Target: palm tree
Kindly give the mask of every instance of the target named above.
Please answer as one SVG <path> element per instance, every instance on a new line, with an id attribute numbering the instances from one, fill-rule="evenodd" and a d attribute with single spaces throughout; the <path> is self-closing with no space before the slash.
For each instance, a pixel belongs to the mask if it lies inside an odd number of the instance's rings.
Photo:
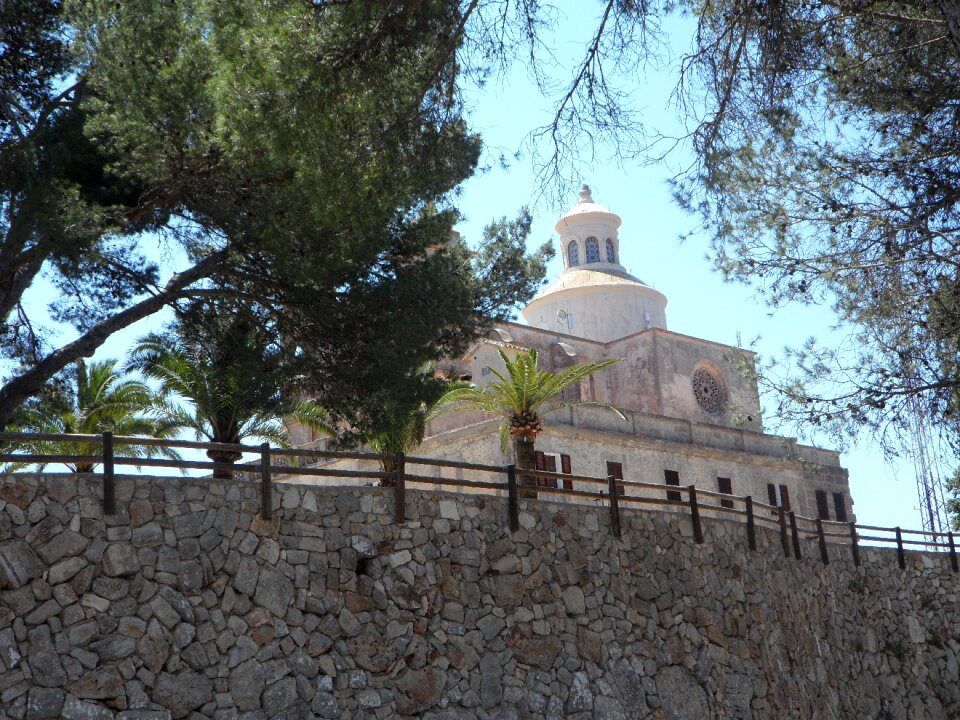
<path id="1" fill-rule="evenodd" d="M 288 443 L 283 418 L 296 421 L 312 429 L 331 434 L 335 433 L 328 415 L 319 405 L 311 401 L 292 403 L 282 393 L 271 348 L 254 341 L 249 325 L 234 318 L 227 320 L 222 337 L 204 343 L 153 334 L 142 338 L 131 352 L 129 366 L 136 368 L 159 383 L 159 395 L 153 403 L 153 411 L 159 422 L 171 429 L 192 431 L 196 438 L 218 443 L 239 444 L 248 438 L 255 438 L 285 447 Z M 238 450 L 211 449 L 205 453 L 214 462 L 230 466 L 243 456 Z M 232 478 L 233 471 L 219 466 L 213 473 L 214 478 Z"/>
<path id="2" fill-rule="evenodd" d="M 507 450 L 508 440 L 512 440 L 516 467 L 522 470 L 535 470 L 535 440 L 543 430 L 544 416 L 566 407 L 587 405 L 606 408 L 625 420 L 623 413 L 614 406 L 600 402 L 566 399 L 562 397 L 563 391 L 577 384 L 599 370 L 615 363 L 616 359 L 578 364 L 555 373 L 538 369 L 538 354 L 535 348 L 517 354 L 516 360 L 511 360 L 503 351 L 499 351 L 505 366 L 505 374 L 488 367 L 496 379 L 486 386 L 453 389 L 440 400 L 438 413 L 461 410 L 476 411 L 500 417 L 500 437 L 502 449 Z M 521 474 L 518 484 L 536 487 L 536 476 Z M 535 496 L 535 492 L 526 491 L 526 496 Z"/>
<path id="3" fill-rule="evenodd" d="M 88 364 L 81 360 L 74 365 L 71 385 L 49 386 L 40 397 L 25 404 L 15 413 L 10 426 L 11 431 L 54 434 L 99 434 L 107 430 L 121 436 L 169 437 L 173 434 L 167 426 L 150 418 L 147 412 L 156 398 L 150 388 L 141 382 L 124 378 L 124 374 L 116 371 L 116 361 L 99 361 Z M 33 454 L 90 456 L 100 454 L 100 443 L 80 443 L 68 441 L 26 441 L 14 443 L 15 447 Z M 149 457 L 162 456 L 177 460 L 180 456 L 172 449 L 153 446 L 126 445 L 123 454 L 132 457 Z M 67 464 L 75 473 L 92 472 L 99 463 L 83 461 Z M 38 469 L 42 471 L 46 463 L 38 463 Z"/>

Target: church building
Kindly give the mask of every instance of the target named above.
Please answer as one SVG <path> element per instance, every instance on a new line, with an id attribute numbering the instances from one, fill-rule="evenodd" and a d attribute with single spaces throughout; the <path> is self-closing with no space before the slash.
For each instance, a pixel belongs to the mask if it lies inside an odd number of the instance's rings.
<path id="1" fill-rule="evenodd" d="M 758 391 L 750 376 L 755 356 L 749 351 L 668 330 L 665 295 L 627 272 L 620 262 L 620 217 L 595 201 L 585 185 L 575 206 L 555 223 L 565 270 L 522 310 L 526 323 L 503 323 L 473 345 L 460 362 L 460 372 L 480 386 L 494 379 L 489 368 L 503 368 L 498 350 L 510 356 L 529 348 L 537 348 L 542 369 L 557 370 L 582 362 L 616 358 L 619 362 L 596 373 L 568 392 L 570 398 L 606 402 L 623 410 L 626 421 L 605 409 L 587 406 L 564 409 L 547 417 L 544 432 L 537 438 L 538 465 L 546 470 L 667 485 L 695 485 L 699 488 L 746 496 L 795 510 L 799 515 L 844 521 L 854 520 L 847 476 L 837 452 L 799 444 L 795 439 L 765 434 Z M 511 462 L 511 448 L 502 451 L 498 435 L 499 420 L 474 413 L 445 414 L 430 424 L 425 442 L 415 453 L 420 456 L 497 465 Z M 568 481 L 562 486 L 594 491 L 598 488 Z M 561 495 L 549 494 L 549 500 L 563 500 Z"/>

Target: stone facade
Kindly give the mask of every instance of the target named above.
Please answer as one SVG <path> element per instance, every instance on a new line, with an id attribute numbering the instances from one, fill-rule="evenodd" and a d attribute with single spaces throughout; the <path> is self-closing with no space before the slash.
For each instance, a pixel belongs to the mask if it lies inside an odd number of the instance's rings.
<path id="1" fill-rule="evenodd" d="M 705 544 L 694 544 L 689 520 L 677 514 L 625 510 L 622 540 L 611 537 L 606 509 L 533 500 L 521 502 L 520 531 L 509 532 L 502 497 L 407 491 L 406 523 L 395 525 L 390 490 L 282 485 L 276 489 L 274 522 L 258 519 L 258 486 L 247 482 L 118 477 L 118 515 L 103 517 L 96 477 L 19 475 L 0 478 L 0 717 L 35 719 L 292 718 L 650 718 L 948 718 L 960 715 L 958 660 L 960 652 L 960 583 L 943 555 L 908 553 L 906 571 L 899 571 L 892 551 L 863 548 L 864 567 L 855 569 L 844 546 L 831 547 L 831 565 L 824 567 L 811 546 L 801 561 L 783 558 L 776 535 L 760 530 L 758 552 L 748 552 L 743 524 L 705 520 Z"/>

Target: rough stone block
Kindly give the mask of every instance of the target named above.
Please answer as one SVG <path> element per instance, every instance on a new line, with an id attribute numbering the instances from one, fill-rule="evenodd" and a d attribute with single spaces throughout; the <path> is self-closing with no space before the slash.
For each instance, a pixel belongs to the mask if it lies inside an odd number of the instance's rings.
<path id="1" fill-rule="evenodd" d="M 86 673 L 68 687 L 69 692 L 78 698 L 85 699 L 97 699 L 108 700 L 121 698 L 125 699 L 125 692 L 123 680 L 115 666 L 105 666 L 97 668 Z"/>
<path id="2" fill-rule="evenodd" d="M 198 673 L 190 671 L 184 671 L 175 674 L 163 673 L 159 676 L 153 689 L 152 697 L 153 701 L 170 710 L 174 719 L 186 717 L 193 710 L 213 700 L 213 689 L 212 682 L 204 676 Z"/>
<path id="3" fill-rule="evenodd" d="M 84 552 L 88 544 L 88 540 L 83 536 L 71 530 L 64 530 L 43 545 L 38 548 L 37 553 L 44 563 L 51 565 L 67 557 L 77 556 Z"/>
<path id="4" fill-rule="evenodd" d="M 44 564 L 30 546 L 23 540 L 14 538 L 0 543 L 0 589 L 5 588 L 18 589 L 33 579 L 41 576 L 45 569 Z"/>
<path id="5" fill-rule="evenodd" d="M 71 695 L 67 694 L 62 709 L 62 720 L 113 720 L 115 714 L 110 709 L 98 704 L 92 703 L 84 702 Z"/>
<path id="6" fill-rule="evenodd" d="M 278 571 L 269 567 L 265 567 L 260 572 L 256 590 L 254 596 L 254 602 L 264 607 L 276 616 L 282 618 L 293 601 L 295 593 L 295 589 L 291 581 Z"/>
<path id="7" fill-rule="evenodd" d="M 120 577 L 133 575 L 139 570 L 140 566 L 136 551 L 132 545 L 125 543 L 112 543 L 106 549 L 102 557 L 103 569 L 104 574 L 111 577 Z"/>
<path id="8" fill-rule="evenodd" d="M 32 687 L 27 696 L 25 720 L 46 720 L 60 717 L 66 694 L 62 689 L 39 687 Z"/>

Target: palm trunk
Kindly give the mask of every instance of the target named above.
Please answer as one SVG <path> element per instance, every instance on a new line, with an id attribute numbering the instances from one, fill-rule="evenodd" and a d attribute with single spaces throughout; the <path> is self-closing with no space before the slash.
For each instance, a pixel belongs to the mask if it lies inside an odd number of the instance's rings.
<path id="1" fill-rule="evenodd" d="M 536 476 L 522 471 L 536 470 L 535 439 L 519 435 L 513 438 L 513 443 L 515 464 L 519 471 L 517 483 L 520 488 L 519 497 L 523 499 L 534 499 L 538 497 L 536 489 L 537 485 Z"/>
<path id="2" fill-rule="evenodd" d="M 219 463 L 232 464 L 242 457 L 242 453 L 234 451 L 213 450 L 209 450 L 205 453 L 212 462 Z M 232 469 L 218 467 L 213 470 L 213 479 L 232 479 L 234 474 Z"/>
<path id="3" fill-rule="evenodd" d="M 395 475 L 397 467 L 396 460 L 392 457 L 385 458 L 380 461 L 380 467 L 382 472 L 391 473 L 391 476 L 381 478 L 380 481 L 381 486 L 386 487 L 394 487 L 396 483 Z"/>

